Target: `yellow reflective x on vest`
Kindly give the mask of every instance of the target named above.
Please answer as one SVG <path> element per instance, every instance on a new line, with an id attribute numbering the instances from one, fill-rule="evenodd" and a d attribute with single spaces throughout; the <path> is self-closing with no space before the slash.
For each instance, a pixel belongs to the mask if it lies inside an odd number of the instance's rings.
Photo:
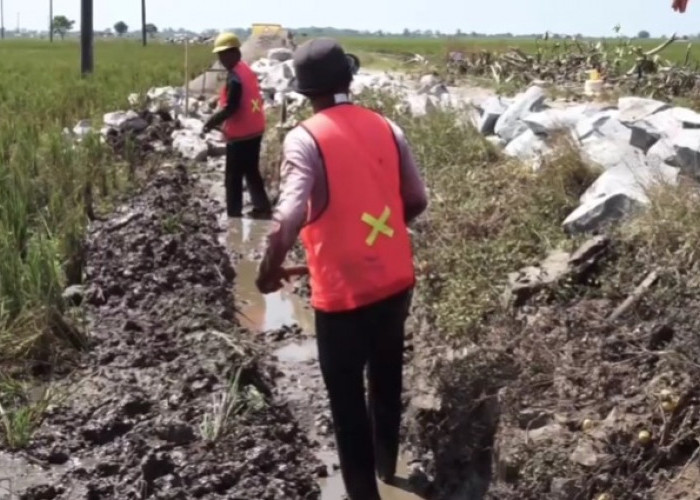
<path id="1" fill-rule="evenodd" d="M 366 244 L 369 246 L 373 246 L 379 234 L 381 233 L 389 237 L 393 237 L 394 230 L 387 225 L 386 223 L 391 213 L 390 209 L 387 205 L 379 218 L 376 218 L 368 213 L 364 213 L 361 218 L 362 221 L 369 225 L 372 229 L 366 240 Z"/>
<path id="2" fill-rule="evenodd" d="M 252 100 L 252 109 L 253 113 L 256 113 L 261 111 L 261 104 L 260 99 L 256 98 Z"/>

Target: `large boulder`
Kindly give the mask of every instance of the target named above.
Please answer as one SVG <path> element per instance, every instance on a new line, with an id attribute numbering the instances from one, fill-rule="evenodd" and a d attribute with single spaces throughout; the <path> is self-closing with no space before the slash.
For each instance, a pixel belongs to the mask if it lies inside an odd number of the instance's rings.
<path id="1" fill-rule="evenodd" d="M 177 109 L 183 97 L 183 90 L 170 86 L 168 87 L 157 87 L 149 90 L 146 95 L 147 102 L 149 111 L 154 113 L 161 112 L 166 112 L 171 113 Z"/>
<path id="2" fill-rule="evenodd" d="M 122 131 L 127 131 L 140 132 L 144 130 L 148 127 L 148 123 L 137 113 L 131 110 L 129 111 L 118 111 L 105 114 L 103 118 L 104 125 L 110 128 Z"/>
<path id="3" fill-rule="evenodd" d="M 250 64 L 251 70 L 260 78 L 265 76 L 272 66 L 277 65 L 273 61 L 267 58 L 262 58 L 257 60 Z"/>
<path id="4" fill-rule="evenodd" d="M 201 134 L 203 130 L 204 124 L 202 120 L 196 118 L 188 117 L 180 117 L 179 120 L 180 124 L 183 129 L 188 130 L 192 132 L 197 134 Z"/>
<path id="5" fill-rule="evenodd" d="M 607 170 L 622 165 L 632 168 L 640 167 L 644 165 L 645 161 L 645 155 L 642 151 L 630 145 L 628 140 L 622 140 L 618 138 L 598 137 L 592 137 L 581 142 L 581 147 L 582 157 L 587 161 L 598 165 Z"/>
<path id="6" fill-rule="evenodd" d="M 574 135 L 579 139 L 583 158 L 589 162 L 597 164 L 607 170 L 616 166 L 625 165 L 633 168 L 644 164 L 644 152 L 634 147 L 630 144 L 632 133 L 631 129 L 618 120 L 619 114 L 617 110 L 612 109 L 600 112 L 585 118 L 576 124 Z"/>
<path id="7" fill-rule="evenodd" d="M 494 96 L 487 99 L 482 105 L 483 110 L 478 125 L 479 132 L 484 135 L 491 135 L 495 133 L 495 127 L 498 120 L 506 111 L 513 102 L 500 96 Z"/>
<path id="8" fill-rule="evenodd" d="M 505 147 L 504 152 L 507 156 L 515 157 L 527 164 L 535 171 L 541 166 L 542 158 L 552 149 L 547 145 L 542 136 L 536 134 L 531 130 L 527 130 L 514 139 Z"/>
<path id="9" fill-rule="evenodd" d="M 675 152 L 675 159 L 676 163 L 681 169 L 684 174 L 700 179 L 700 129 L 685 129 L 672 137 L 671 139 Z"/>
<path id="10" fill-rule="evenodd" d="M 532 86 L 524 93 L 516 97 L 514 101 L 497 121 L 495 127 L 495 133 L 507 141 L 512 140 L 525 131 L 528 127 L 520 120 L 532 111 L 538 111 L 546 98 L 542 88 L 537 86 Z"/>
<path id="11" fill-rule="evenodd" d="M 185 158 L 195 161 L 203 161 L 207 159 L 209 150 L 209 147 L 206 141 L 197 133 L 190 130 L 182 129 L 184 130 L 177 130 L 172 134 L 173 144 L 173 149 Z"/>
<path id="12" fill-rule="evenodd" d="M 669 104 L 652 99 L 630 96 L 632 97 L 620 97 L 618 101 L 619 116 L 618 119 L 624 123 L 629 123 L 644 119 L 660 111 L 670 108 Z"/>
<path id="13" fill-rule="evenodd" d="M 581 205 L 568 216 L 563 224 L 565 230 L 570 233 L 577 233 L 597 230 L 606 223 L 621 219 L 649 202 L 648 191 L 650 187 L 661 184 L 674 185 L 678 182 L 678 169 L 665 165 L 652 165 L 645 164 L 632 168 L 625 165 L 619 165 L 605 171 L 589 188 L 581 197 Z"/>
<path id="14" fill-rule="evenodd" d="M 294 72 L 293 67 L 290 61 L 288 61 L 271 66 L 260 82 L 260 87 L 262 91 L 274 93 L 275 92 L 282 92 L 290 89 L 290 85 L 294 77 Z"/>
<path id="15" fill-rule="evenodd" d="M 429 93 L 431 89 L 438 85 L 442 83 L 437 75 L 433 74 L 428 74 L 421 77 L 419 81 L 418 88 L 418 93 Z"/>
<path id="16" fill-rule="evenodd" d="M 676 154 L 673 142 L 670 138 L 666 138 L 664 137 L 655 143 L 647 152 L 646 156 L 648 164 L 665 164 L 673 166 L 678 166 L 676 159 Z"/>
<path id="17" fill-rule="evenodd" d="M 685 108 L 677 107 L 673 109 L 673 113 L 674 117 L 682 123 L 683 128 L 700 128 L 700 114 L 692 110 Z"/>
<path id="18" fill-rule="evenodd" d="M 402 95 L 410 89 L 401 75 L 396 75 L 385 72 L 384 73 L 366 72 L 361 72 L 354 75 L 350 90 L 352 94 L 359 94 L 366 90 L 380 91 L 395 95 Z"/>
<path id="19" fill-rule="evenodd" d="M 549 134 L 553 132 L 572 128 L 582 117 L 580 106 L 576 106 L 575 108 L 549 109 L 528 114 L 523 118 L 523 122 L 529 127 L 531 131 L 537 134 Z"/>
<path id="20" fill-rule="evenodd" d="M 615 109 L 606 109 L 584 117 L 576 124 L 574 134 L 580 141 L 584 141 L 588 139 L 597 139 L 604 138 L 629 143 L 631 136 L 631 130 L 618 119 L 619 115 L 619 111 Z"/>
<path id="21" fill-rule="evenodd" d="M 627 123 L 632 132 L 630 140 L 630 144 L 646 152 L 663 137 L 665 138 L 674 136 L 683 129 L 683 123 L 677 118 L 673 109 L 667 109 L 638 120 Z"/>

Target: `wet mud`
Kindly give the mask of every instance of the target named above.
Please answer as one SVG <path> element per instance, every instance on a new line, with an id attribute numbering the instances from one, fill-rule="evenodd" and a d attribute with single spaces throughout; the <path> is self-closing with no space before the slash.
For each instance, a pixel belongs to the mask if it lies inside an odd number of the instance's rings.
<path id="1" fill-rule="evenodd" d="M 83 297 L 89 321 L 90 348 L 71 376 L 54 385 L 62 399 L 55 401 L 29 447 L 20 453 L 0 453 L 0 476 L 9 476 L 18 499 L 190 499 L 194 498 L 261 499 L 311 499 L 320 497 L 316 477 L 317 462 L 310 450 L 310 444 L 285 405 L 279 404 L 273 394 L 273 369 L 261 360 L 262 339 L 244 336 L 237 325 L 232 286 L 235 274 L 228 255 L 218 240 L 218 208 L 183 165 L 164 169 L 135 197 L 106 222 L 97 222 L 90 230 L 87 245 L 87 279 Z M 239 384 L 230 390 L 236 376 Z"/>

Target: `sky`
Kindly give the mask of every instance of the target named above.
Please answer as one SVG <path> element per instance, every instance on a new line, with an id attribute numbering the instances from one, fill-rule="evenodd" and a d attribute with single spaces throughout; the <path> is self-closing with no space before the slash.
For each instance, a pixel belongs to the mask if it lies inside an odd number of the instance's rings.
<path id="1" fill-rule="evenodd" d="M 602 36 L 611 35 L 613 26 L 619 23 L 624 34 L 633 35 L 642 30 L 648 30 L 653 36 L 669 35 L 675 31 L 679 34 L 695 34 L 700 32 L 700 0 L 690 0 L 687 12 L 682 15 L 671 10 L 671 0 L 361 0 L 341 2 L 328 0 L 261 0 L 252 1 L 218 0 L 147 0 L 148 21 L 159 27 L 186 28 L 196 31 L 234 27 L 246 27 L 255 22 L 281 23 L 286 27 L 328 26 L 363 30 L 400 32 L 404 29 L 430 29 L 450 33 L 460 29 L 464 32 L 495 33 L 541 33 L 546 32 Z M 48 0 L 4 0 L 6 29 L 15 29 L 19 14 L 21 28 L 45 29 L 48 23 Z M 123 19 L 133 30 L 140 25 L 140 0 L 94 0 L 94 27 L 102 30 Z M 54 13 L 78 21 L 80 16 L 80 0 L 54 0 Z"/>

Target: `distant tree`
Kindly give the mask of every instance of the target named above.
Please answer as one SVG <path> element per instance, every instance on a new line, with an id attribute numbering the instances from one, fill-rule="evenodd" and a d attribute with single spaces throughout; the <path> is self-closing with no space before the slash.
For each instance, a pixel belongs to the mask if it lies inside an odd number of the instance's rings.
<path id="1" fill-rule="evenodd" d="M 410 37 L 411 35 L 411 31 L 407 28 L 406 27 L 403 31 L 402 36 L 406 37 Z"/>
<path id="2" fill-rule="evenodd" d="M 128 26 L 125 22 L 121 21 L 119 21 L 114 26 L 114 30 L 120 37 L 128 32 Z"/>
<path id="3" fill-rule="evenodd" d="M 455 36 L 459 37 L 463 36 L 463 33 L 461 29 L 457 29 L 455 35 Z"/>
<path id="4" fill-rule="evenodd" d="M 147 23 L 145 27 L 146 32 L 150 37 L 154 37 L 158 32 L 158 29 L 156 25 L 151 23 Z"/>
<path id="5" fill-rule="evenodd" d="M 643 39 L 649 39 L 651 36 L 649 32 L 645 30 L 643 30 L 638 33 L 638 38 Z"/>
<path id="6" fill-rule="evenodd" d="M 53 29 L 54 33 L 58 34 L 63 40 L 66 34 L 74 27 L 75 21 L 69 20 L 66 16 L 60 15 L 54 17 L 53 22 Z"/>

